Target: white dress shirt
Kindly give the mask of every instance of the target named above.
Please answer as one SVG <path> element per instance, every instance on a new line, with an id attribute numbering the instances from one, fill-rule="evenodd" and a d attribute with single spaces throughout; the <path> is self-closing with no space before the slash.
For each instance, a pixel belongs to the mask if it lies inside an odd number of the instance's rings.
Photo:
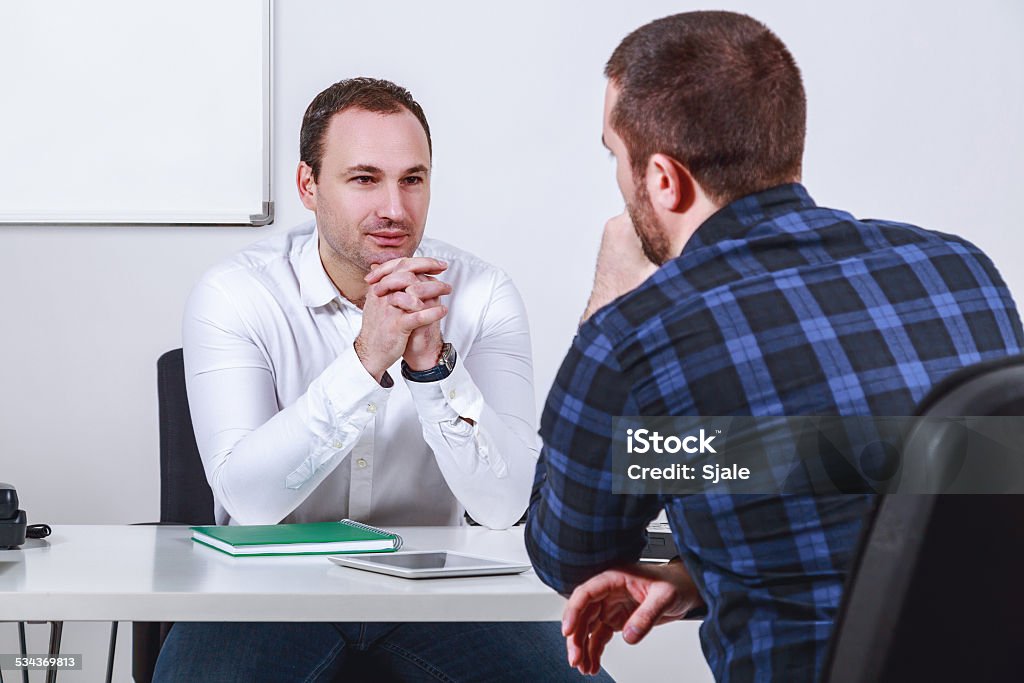
<path id="1" fill-rule="evenodd" d="M 247 248 L 205 274 L 189 297 L 184 315 L 183 338 L 187 390 L 195 434 L 215 503 L 217 523 L 254 524 L 334 520 L 346 517 L 382 526 L 461 524 L 464 510 L 485 527 L 504 528 L 515 523 L 527 507 L 538 450 L 528 321 L 521 298 L 507 274 L 469 254 L 438 240 L 424 239 L 415 254 L 439 258 L 449 266 L 438 278 L 451 284 L 454 292 L 444 300 L 450 311 L 441 322 L 443 338 L 455 346 L 458 362 L 449 378 L 424 384 L 403 380 L 398 362 L 389 371 L 395 386 L 386 389 L 371 377 L 354 353 L 353 342 L 361 327 L 362 311 L 340 295 L 321 264 L 315 223 L 311 222 Z"/>

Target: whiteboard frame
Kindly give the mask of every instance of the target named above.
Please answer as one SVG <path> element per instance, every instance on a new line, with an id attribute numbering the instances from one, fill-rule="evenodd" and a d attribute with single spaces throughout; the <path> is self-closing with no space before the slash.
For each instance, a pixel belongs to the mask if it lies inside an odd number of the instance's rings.
<path id="1" fill-rule="evenodd" d="M 273 77 L 273 30 L 274 0 L 259 0 L 262 5 L 261 17 L 262 33 L 262 71 L 263 109 L 262 212 L 245 217 L 236 213 L 222 212 L 213 213 L 191 212 L 182 212 L 179 220 L 166 211 L 154 212 L 150 220 L 145 213 L 133 212 L 133 219 L 129 220 L 112 213 L 79 212 L 75 220 L 61 220 L 52 218 L 44 212 L 0 213 L 0 226 L 216 226 L 240 226 L 261 227 L 271 224 L 274 219 L 274 205 L 272 191 Z"/>

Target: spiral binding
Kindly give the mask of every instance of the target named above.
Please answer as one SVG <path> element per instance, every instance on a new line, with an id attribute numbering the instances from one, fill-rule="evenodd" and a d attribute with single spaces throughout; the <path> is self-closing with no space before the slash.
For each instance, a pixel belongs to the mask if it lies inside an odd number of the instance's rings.
<path id="1" fill-rule="evenodd" d="M 384 529 L 366 524 L 347 518 L 340 520 L 340 523 L 360 529 L 374 532 L 393 537 L 395 540 L 394 550 L 397 551 L 403 546 L 404 540 L 401 535 Z"/>

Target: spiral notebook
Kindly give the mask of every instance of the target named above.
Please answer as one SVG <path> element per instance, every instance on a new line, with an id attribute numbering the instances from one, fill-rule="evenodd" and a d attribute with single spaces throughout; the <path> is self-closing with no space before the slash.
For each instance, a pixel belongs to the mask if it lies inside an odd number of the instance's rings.
<path id="1" fill-rule="evenodd" d="M 193 532 L 191 540 L 233 556 L 249 556 L 393 552 L 402 547 L 403 539 L 397 534 L 348 519 L 335 522 L 265 525 L 209 526 L 190 527 Z"/>

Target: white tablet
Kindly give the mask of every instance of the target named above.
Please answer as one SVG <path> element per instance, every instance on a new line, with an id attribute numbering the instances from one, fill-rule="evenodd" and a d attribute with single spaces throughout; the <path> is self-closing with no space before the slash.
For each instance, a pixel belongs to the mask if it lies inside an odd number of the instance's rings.
<path id="1" fill-rule="evenodd" d="M 404 578 L 414 579 L 513 574 L 521 573 L 531 568 L 528 564 L 517 563 L 496 559 L 470 555 L 447 550 L 423 550 L 392 553 L 383 553 L 329 556 L 330 561 L 342 566 L 381 573 Z"/>

